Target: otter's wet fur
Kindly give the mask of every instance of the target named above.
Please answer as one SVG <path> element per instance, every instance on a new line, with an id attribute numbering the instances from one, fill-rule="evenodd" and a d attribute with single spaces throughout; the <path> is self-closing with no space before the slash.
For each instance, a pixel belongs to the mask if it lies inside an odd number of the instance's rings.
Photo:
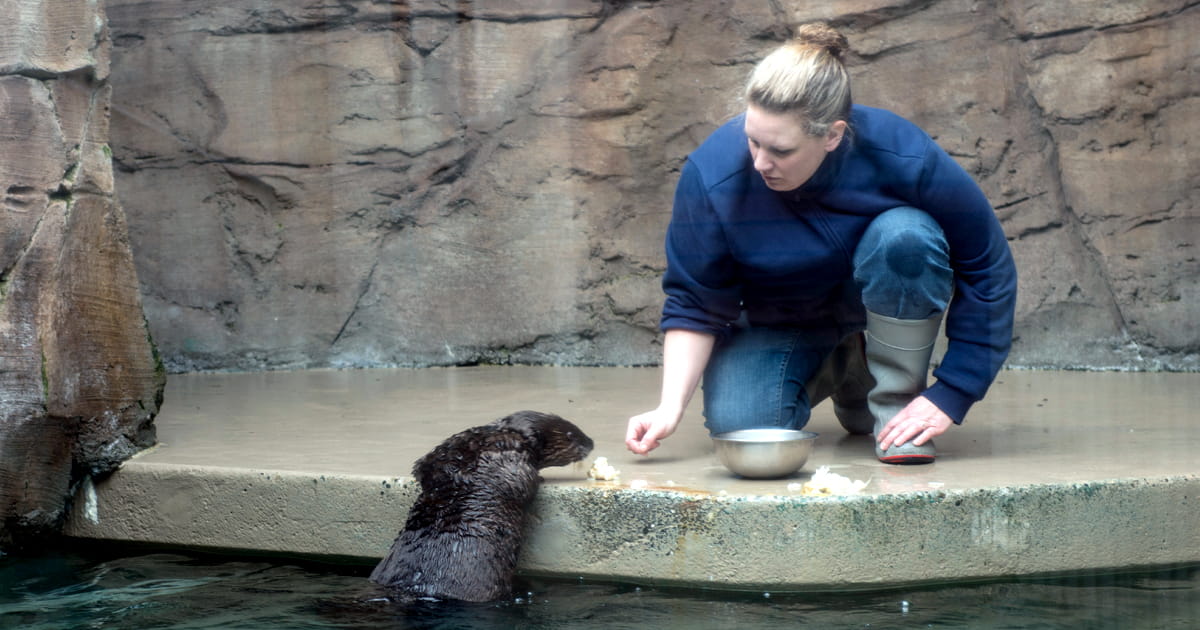
<path id="1" fill-rule="evenodd" d="M 407 517 L 406 525 L 369 578 L 402 598 L 414 596 L 479 602 L 496 600 L 510 595 L 514 571 L 523 540 L 526 514 L 542 480 L 539 469 L 581 461 L 593 448 L 593 441 L 574 424 L 556 415 L 523 410 L 485 425 L 475 427 L 451 436 L 415 463 L 412 473 L 422 488 Z"/>

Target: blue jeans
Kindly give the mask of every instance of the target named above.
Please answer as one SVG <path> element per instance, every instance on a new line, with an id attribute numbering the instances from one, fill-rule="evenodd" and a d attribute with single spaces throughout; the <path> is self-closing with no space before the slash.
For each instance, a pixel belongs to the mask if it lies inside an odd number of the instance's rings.
<path id="1" fill-rule="evenodd" d="M 829 327 L 810 329 L 740 326 L 716 344 L 703 377 L 705 425 L 711 433 L 761 427 L 801 428 L 808 422 L 811 406 L 805 386 L 847 333 L 858 334 L 857 330 L 847 331 L 835 321 Z M 854 279 L 861 292 L 864 307 L 874 313 L 902 319 L 925 319 L 945 310 L 952 293 L 953 272 L 949 265 L 948 246 L 941 228 L 926 213 L 911 207 L 898 207 L 878 215 L 869 226 L 853 254 Z"/>

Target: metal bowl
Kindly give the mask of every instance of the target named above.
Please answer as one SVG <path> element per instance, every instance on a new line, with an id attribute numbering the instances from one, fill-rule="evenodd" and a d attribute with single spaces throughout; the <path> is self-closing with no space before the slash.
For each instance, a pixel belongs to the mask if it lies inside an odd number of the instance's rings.
<path id="1" fill-rule="evenodd" d="M 808 431 L 773 428 L 741 430 L 712 435 L 717 456 L 725 467 L 739 476 L 750 478 L 779 478 L 798 471 L 806 462 L 811 453 L 818 434 Z"/>

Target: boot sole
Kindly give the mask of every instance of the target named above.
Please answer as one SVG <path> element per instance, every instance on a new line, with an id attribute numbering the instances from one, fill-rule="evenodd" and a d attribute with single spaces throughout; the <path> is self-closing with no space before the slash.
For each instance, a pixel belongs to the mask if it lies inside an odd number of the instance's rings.
<path id="1" fill-rule="evenodd" d="M 914 454 L 900 454 L 902 455 L 881 456 L 877 458 L 884 463 L 900 465 L 913 465 L 933 463 L 935 459 L 934 455 Z"/>

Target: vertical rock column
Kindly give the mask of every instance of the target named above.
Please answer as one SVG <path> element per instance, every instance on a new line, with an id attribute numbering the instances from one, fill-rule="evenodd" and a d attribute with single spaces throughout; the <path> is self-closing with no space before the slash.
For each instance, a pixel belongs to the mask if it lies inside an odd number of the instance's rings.
<path id="1" fill-rule="evenodd" d="M 108 82 L 110 45 L 102 3 L 95 0 L 0 0 L 0 129 L 0 399 L 0 550 L 40 534 L 54 532 L 61 525 L 73 487 L 87 477 L 109 473 L 128 457 L 155 442 L 153 422 L 166 381 L 143 316 L 125 219 L 114 192 L 111 153 L 108 147 L 110 92 Z"/>

